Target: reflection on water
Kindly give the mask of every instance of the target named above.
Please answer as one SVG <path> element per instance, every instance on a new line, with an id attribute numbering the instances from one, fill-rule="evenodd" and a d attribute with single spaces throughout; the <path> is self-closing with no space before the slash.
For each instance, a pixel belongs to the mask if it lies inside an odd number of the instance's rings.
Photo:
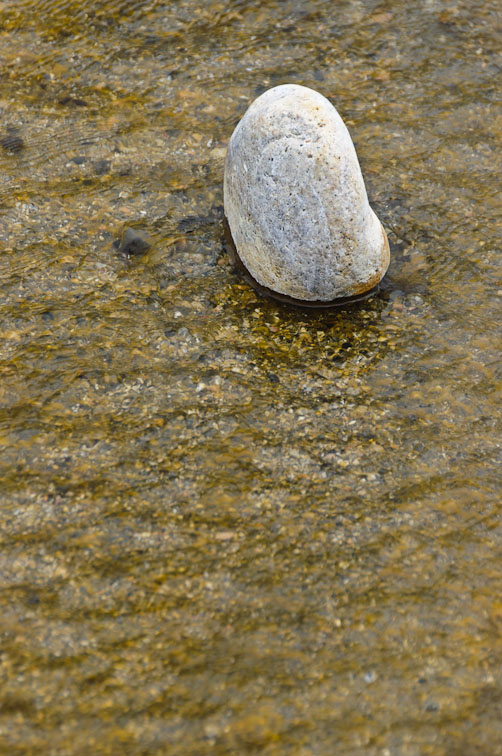
<path id="1" fill-rule="evenodd" d="M 495 756 L 502 753 L 501 451 L 500 274 L 501 15 L 496 0 L 432 0 L 413 7 L 404 2 L 215 1 L 209 2 L 17 0 L 0 2 L 0 209 L 1 533 L 0 741 L 8 754 L 275 754 L 375 756 Z M 289 81 L 314 87 L 333 100 L 354 137 L 373 206 L 389 231 L 393 261 L 379 296 L 344 311 L 302 312 L 261 300 L 232 270 L 223 251 L 222 170 L 228 137 L 250 101 L 266 88 Z M 126 258 L 114 245 L 128 227 L 151 241 L 147 254 Z"/>

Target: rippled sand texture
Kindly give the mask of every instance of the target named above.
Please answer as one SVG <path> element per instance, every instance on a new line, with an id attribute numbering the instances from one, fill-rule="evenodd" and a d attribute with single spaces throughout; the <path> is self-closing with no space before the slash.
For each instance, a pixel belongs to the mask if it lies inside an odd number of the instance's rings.
<path id="1" fill-rule="evenodd" d="M 501 306 L 501 7 L 495 0 L 340 2 L 293 0 L 262 2 L 0 0 L 0 500 L 0 753 L 18 755 L 169 756 L 500 756 L 502 750 Z M 263 90 L 287 81 L 313 87 L 334 101 L 355 142 L 372 206 L 390 235 L 391 265 L 379 296 L 345 311 L 303 312 L 261 300 L 234 272 L 223 249 L 222 178 L 227 140 L 250 102 Z M 129 226 L 149 238 L 147 254 L 126 258 L 114 244 Z"/>

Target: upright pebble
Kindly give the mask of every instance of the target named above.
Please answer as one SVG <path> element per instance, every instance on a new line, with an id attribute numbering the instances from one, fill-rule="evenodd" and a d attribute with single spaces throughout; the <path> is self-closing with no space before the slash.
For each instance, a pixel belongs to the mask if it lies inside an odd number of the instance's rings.
<path id="1" fill-rule="evenodd" d="M 377 285 L 386 272 L 389 262 L 389 246 L 385 231 L 370 206 L 355 149 L 345 124 L 332 104 L 321 94 L 303 86 L 288 84 L 269 89 L 253 102 L 233 132 L 227 152 L 224 180 L 224 211 L 237 255 L 253 283 L 266 294 L 305 305 L 330 305 L 341 299 L 363 295 Z"/>

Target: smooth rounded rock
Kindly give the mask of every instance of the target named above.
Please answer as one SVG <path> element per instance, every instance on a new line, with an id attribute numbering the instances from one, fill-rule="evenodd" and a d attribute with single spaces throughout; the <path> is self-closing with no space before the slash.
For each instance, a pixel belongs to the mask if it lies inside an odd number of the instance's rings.
<path id="1" fill-rule="evenodd" d="M 332 104 L 318 92 L 302 86 L 287 84 L 268 90 L 253 102 L 232 134 L 227 153 L 224 181 L 224 209 L 237 254 L 253 280 L 270 293 L 307 303 L 314 302 L 330 304 L 333 300 L 360 295 L 372 289 L 383 278 L 389 263 L 389 248 L 386 233 L 369 204 L 356 152 L 346 126 Z"/>
<path id="2" fill-rule="evenodd" d="M 118 248 L 120 253 L 129 256 L 140 256 L 145 254 L 150 248 L 150 243 L 143 235 L 132 228 L 125 228 L 122 232 L 120 239 L 118 243 Z"/>

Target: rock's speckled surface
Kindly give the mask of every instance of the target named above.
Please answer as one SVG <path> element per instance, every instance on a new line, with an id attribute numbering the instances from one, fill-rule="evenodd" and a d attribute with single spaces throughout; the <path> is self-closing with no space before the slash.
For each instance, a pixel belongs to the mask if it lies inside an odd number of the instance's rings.
<path id="1" fill-rule="evenodd" d="M 238 253 L 247 270 L 258 283 L 280 294 L 304 301 L 326 301 L 359 294 L 369 290 L 381 280 L 389 265 L 389 249 L 385 231 L 369 204 L 357 156 L 348 130 L 333 105 L 318 92 L 303 86 L 288 84 L 270 89 L 253 102 L 236 128 L 230 140 L 225 167 L 224 196 L 225 212 Z"/>

